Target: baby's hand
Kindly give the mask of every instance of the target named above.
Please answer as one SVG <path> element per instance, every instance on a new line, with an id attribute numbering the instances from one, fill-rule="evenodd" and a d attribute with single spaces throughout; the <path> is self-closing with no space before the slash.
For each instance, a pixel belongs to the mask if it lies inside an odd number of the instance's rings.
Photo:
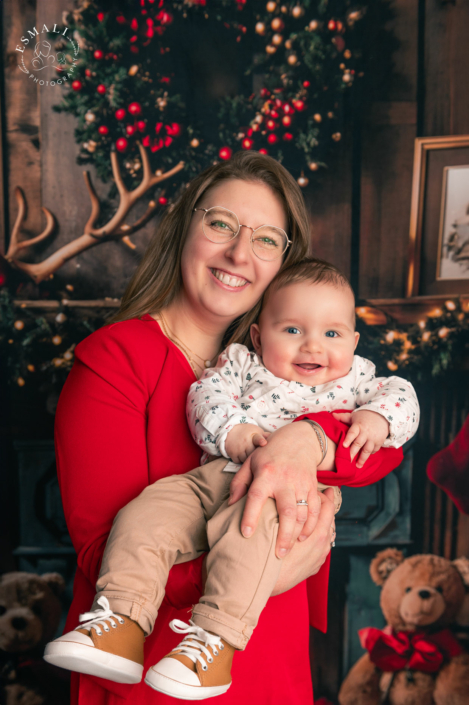
<path id="1" fill-rule="evenodd" d="M 353 459 L 362 448 L 360 455 L 357 461 L 357 467 L 361 468 L 372 453 L 376 453 L 382 446 L 389 434 L 389 422 L 381 415 L 376 412 L 363 409 L 357 409 L 349 415 L 343 413 L 337 414 L 333 414 L 337 419 L 351 424 L 344 441 L 343 446 L 347 447 L 351 446 L 351 459 Z"/>
<path id="2" fill-rule="evenodd" d="M 258 447 L 266 445 L 270 433 L 264 432 L 261 428 L 254 424 L 237 424 L 228 433 L 225 444 L 226 452 L 233 462 L 238 463 L 243 463 L 252 452 Z"/>

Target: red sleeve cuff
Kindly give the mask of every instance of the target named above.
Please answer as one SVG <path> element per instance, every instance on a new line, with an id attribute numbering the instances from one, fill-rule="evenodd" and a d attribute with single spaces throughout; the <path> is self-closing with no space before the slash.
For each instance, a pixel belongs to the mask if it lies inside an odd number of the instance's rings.
<path id="1" fill-rule="evenodd" d="M 362 468 L 356 467 L 357 457 L 352 461 L 350 457 L 350 448 L 343 448 L 343 442 L 350 426 L 336 419 L 328 412 L 319 412 L 314 414 L 310 413 L 298 417 L 295 422 L 308 418 L 316 421 L 324 430 L 329 439 L 337 445 L 335 460 L 335 471 L 318 471 L 318 479 L 325 484 L 341 486 L 359 487 L 371 484 L 380 480 L 401 464 L 403 457 L 403 449 L 387 448 L 382 448 L 368 459 Z M 351 410 L 340 410 L 344 412 Z"/>

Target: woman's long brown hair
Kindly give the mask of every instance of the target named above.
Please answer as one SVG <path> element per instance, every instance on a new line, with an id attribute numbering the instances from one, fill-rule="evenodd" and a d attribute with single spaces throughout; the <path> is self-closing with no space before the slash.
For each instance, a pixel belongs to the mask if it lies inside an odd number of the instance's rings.
<path id="1" fill-rule="evenodd" d="M 299 261 L 308 253 L 310 245 L 310 228 L 303 196 L 297 183 L 288 171 L 278 162 L 272 158 L 254 151 L 239 151 L 229 160 L 210 166 L 193 179 L 176 203 L 167 211 L 157 229 L 123 296 L 119 311 L 106 322 L 109 324 L 141 316 L 147 313 L 155 314 L 170 304 L 178 295 L 182 288 L 181 257 L 193 211 L 210 189 L 227 179 L 240 179 L 250 182 L 260 182 L 269 186 L 282 202 L 287 216 L 287 232 L 292 243 L 288 249 L 281 269 Z M 234 321 L 225 335 L 225 343 L 236 342 L 250 345 L 249 333 L 251 324 L 257 319 L 261 305 L 261 299 L 254 307 Z"/>

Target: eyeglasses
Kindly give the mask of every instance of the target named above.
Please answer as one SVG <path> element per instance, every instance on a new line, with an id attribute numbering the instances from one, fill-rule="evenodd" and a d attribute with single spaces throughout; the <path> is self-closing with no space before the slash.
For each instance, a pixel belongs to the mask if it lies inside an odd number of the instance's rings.
<path id="1" fill-rule="evenodd" d="M 251 229 L 251 247 L 258 258 L 269 261 L 277 259 L 283 255 L 291 243 L 284 229 L 269 225 L 263 225 L 256 229 L 246 225 L 241 225 L 235 213 L 223 207 L 214 206 L 208 209 L 194 207 L 193 211 L 204 211 L 202 226 L 204 234 L 211 242 L 222 244 L 230 241 L 237 237 L 242 226 Z"/>

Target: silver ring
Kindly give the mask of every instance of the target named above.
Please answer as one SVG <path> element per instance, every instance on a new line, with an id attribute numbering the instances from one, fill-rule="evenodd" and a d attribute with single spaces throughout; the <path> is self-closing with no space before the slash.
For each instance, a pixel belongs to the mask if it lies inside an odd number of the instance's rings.
<path id="1" fill-rule="evenodd" d="M 307 500 L 303 500 L 298 500 L 296 504 L 300 506 L 308 506 L 308 504 Z"/>

